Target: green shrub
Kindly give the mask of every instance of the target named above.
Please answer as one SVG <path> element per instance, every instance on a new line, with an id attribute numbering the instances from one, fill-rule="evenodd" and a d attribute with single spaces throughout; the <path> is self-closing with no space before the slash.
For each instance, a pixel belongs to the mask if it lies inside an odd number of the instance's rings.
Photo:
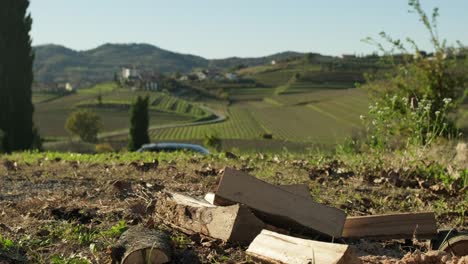
<path id="1" fill-rule="evenodd" d="M 106 153 L 115 152 L 114 148 L 108 143 L 102 143 L 100 144 L 96 144 L 96 153 Z"/>
<path id="2" fill-rule="evenodd" d="M 66 121 L 65 128 L 71 134 L 79 136 L 81 140 L 92 143 L 97 141 L 97 136 L 102 127 L 102 123 L 100 117 L 92 111 L 88 110 L 79 110 L 70 114 Z"/>
<path id="3" fill-rule="evenodd" d="M 360 116 L 366 126 L 366 130 L 369 144 L 373 147 L 384 149 L 385 148 L 396 148 L 405 147 L 409 144 L 427 146 L 439 137 L 444 136 L 451 138 L 457 137 L 457 131 L 449 117 L 450 109 L 454 106 L 452 101 L 449 97 L 443 100 L 443 106 L 433 113 L 433 101 L 423 98 L 417 103 L 406 97 L 401 97 L 397 95 L 392 96 L 386 95 L 383 100 L 375 102 L 369 106 L 368 116 Z"/>
<path id="4" fill-rule="evenodd" d="M 206 146 L 214 149 L 217 151 L 221 151 L 222 147 L 222 140 L 216 135 L 213 134 L 209 135 L 205 135 L 204 144 Z"/>
<path id="5" fill-rule="evenodd" d="M 452 138 L 456 136 L 455 122 L 451 114 L 466 97 L 467 75 L 466 68 L 457 53 L 462 51 L 462 48 L 453 48 L 446 46 L 446 41 L 439 39 L 437 29 L 438 8 L 434 9 L 431 18 L 424 12 L 418 0 L 410 0 L 409 4 L 413 12 L 418 14 L 429 34 L 433 49 L 431 53 L 422 51 L 412 39 L 407 38 L 405 43 L 397 39 L 392 38 L 384 32 L 379 35 L 390 45 L 391 49 L 387 51 L 382 44 L 369 38 L 368 41 L 377 46 L 384 55 L 386 63 L 390 62 L 392 69 L 387 72 L 384 79 L 368 79 L 368 83 L 364 86 L 370 91 L 374 101 L 370 106 L 366 120 L 369 145 L 373 147 L 386 148 L 391 148 L 413 144 L 426 146 L 439 137 Z M 406 45 L 412 46 L 407 50 Z"/>

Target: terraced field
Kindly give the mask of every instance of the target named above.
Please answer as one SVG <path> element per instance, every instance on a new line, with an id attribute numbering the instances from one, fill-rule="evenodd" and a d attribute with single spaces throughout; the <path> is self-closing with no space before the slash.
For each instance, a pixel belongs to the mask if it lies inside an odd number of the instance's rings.
<path id="1" fill-rule="evenodd" d="M 341 141 L 361 128 L 360 114 L 365 113 L 367 106 L 365 93 L 356 89 L 349 89 L 335 90 L 323 90 L 305 94 L 283 95 L 267 98 L 263 101 L 255 100 L 249 100 L 232 104 L 226 112 L 228 119 L 223 123 L 198 126 L 192 126 L 162 129 L 158 129 L 151 132 L 152 138 L 156 140 L 199 140 L 210 134 L 215 134 L 224 139 L 254 139 L 261 140 L 264 133 L 271 133 L 274 139 L 295 142 L 326 144 L 333 144 Z"/>
<path id="2" fill-rule="evenodd" d="M 249 108 L 243 105 L 230 106 L 226 113 L 228 117 L 226 121 L 220 123 L 204 125 L 190 126 L 179 127 L 159 129 L 152 130 L 150 136 L 155 140 L 183 140 L 202 139 L 207 135 L 216 135 L 222 138 L 237 139 L 260 139 L 262 135 L 265 131 L 251 113 Z"/>
<path id="3" fill-rule="evenodd" d="M 33 104 L 35 104 L 45 102 L 58 97 L 58 96 L 53 94 L 47 93 L 34 93 L 32 97 Z"/>
<path id="4" fill-rule="evenodd" d="M 273 105 L 269 102 L 253 103 L 253 112 L 264 128 L 275 136 L 273 137 L 291 141 L 310 142 L 329 144 L 340 142 L 361 128 L 360 114 L 364 114 L 367 108 L 366 99 L 359 91 L 351 92 L 344 90 L 340 92 L 337 91 L 332 93 L 329 91 L 317 92 L 305 95 L 301 95 L 303 100 L 302 104 L 292 103 L 300 101 L 299 98 L 294 99 L 289 97 L 282 101 L 282 96 L 277 97 L 276 102 L 285 104 L 283 106 Z M 286 102 L 290 102 L 289 106 Z"/>
<path id="5" fill-rule="evenodd" d="M 42 136 L 48 138 L 60 138 L 67 137 L 68 133 L 65 131 L 64 126 L 66 119 L 71 112 L 78 108 L 84 108 L 91 109 L 99 115 L 103 123 L 103 132 L 108 132 L 127 129 L 129 121 L 129 108 L 131 103 L 138 95 L 145 96 L 150 96 L 151 105 L 150 114 L 150 125 L 161 125 L 186 123 L 209 116 L 209 113 L 197 106 L 184 100 L 160 93 L 148 92 L 141 91 L 133 92 L 127 89 L 120 89 L 112 84 L 102 84 L 91 88 L 78 91 L 77 93 L 61 97 L 54 100 L 46 100 L 53 97 L 44 97 L 41 95 L 35 95 L 36 101 L 34 118 Z M 102 106 L 99 106 L 97 99 L 99 93 L 102 97 Z"/>
<path id="6" fill-rule="evenodd" d="M 267 86 L 274 87 L 280 86 L 281 85 L 287 82 L 297 71 L 295 70 L 282 70 L 280 71 L 269 71 L 260 73 L 253 76 L 252 78 L 258 82 Z"/>
<path id="7" fill-rule="evenodd" d="M 149 96 L 150 108 L 153 110 L 175 113 L 181 115 L 185 115 L 197 118 L 201 118 L 210 114 L 208 113 L 194 104 L 182 99 L 162 93 L 157 92 L 131 91 L 127 89 L 118 89 L 109 94 L 102 96 L 102 103 L 105 107 L 114 108 L 125 108 L 129 109 L 132 102 L 139 96 Z M 97 108 L 99 106 L 96 98 L 81 101 L 77 106 L 84 107 L 93 107 Z"/>
<path id="8" fill-rule="evenodd" d="M 341 74 L 342 80 L 337 77 L 336 82 L 330 82 L 334 77 L 333 73 L 320 77 L 318 69 L 297 68 L 275 69 L 270 67 L 261 69 L 251 76 L 257 81 L 267 85 L 263 87 L 257 87 L 251 83 L 244 87 L 240 84 L 222 88 L 229 93 L 229 102 L 207 97 L 196 102 L 187 101 L 167 94 L 141 91 L 133 91 L 116 87 L 111 84 L 99 85 L 59 99 L 36 105 L 36 121 L 43 135 L 50 137 L 66 137 L 67 134 L 63 128 L 67 115 L 76 107 L 91 108 L 101 116 L 104 123 L 104 137 L 114 142 L 123 142 L 127 140 L 128 112 L 131 102 L 138 96 L 149 96 L 151 105 L 150 110 L 150 135 L 153 141 L 179 141 L 201 143 L 207 135 L 216 135 L 224 140 L 226 147 L 256 150 L 257 146 L 263 149 L 299 148 L 314 145 L 331 145 L 341 142 L 363 128 L 359 116 L 367 111 L 368 105 L 366 92 L 353 88 L 347 89 L 353 86 L 348 80 L 354 75 Z M 213 112 L 226 119 L 221 118 L 205 123 L 206 120 L 213 120 Z M 273 140 L 263 139 L 264 134 L 272 134 Z M 301 78 L 293 77 L 298 72 L 302 73 Z M 101 106 L 97 100 L 99 93 L 101 97 Z"/>
<path id="9" fill-rule="evenodd" d="M 261 100 L 266 97 L 272 96 L 274 90 L 270 88 L 235 88 L 227 90 L 229 94 L 231 100 L 238 101 L 260 100 Z"/>

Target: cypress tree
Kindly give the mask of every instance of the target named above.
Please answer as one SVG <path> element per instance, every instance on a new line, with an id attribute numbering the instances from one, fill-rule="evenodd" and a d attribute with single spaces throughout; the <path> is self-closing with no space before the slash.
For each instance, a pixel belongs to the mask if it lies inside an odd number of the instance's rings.
<path id="1" fill-rule="evenodd" d="M 1 0 L 0 3 L 0 130 L 3 130 L 4 136 L 2 141 L 4 150 L 8 152 L 27 149 L 31 148 L 35 138 L 33 126 L 33 114 L 34 108 L 32 102 L 32 92 L 31 88 L 33 80 L 33 67 L 34 53 L 31 46 L 31 41 L 30 32 L 32 24 L 32 18 L 27 12 L 29 5 L 29 0 Z"/>
<path id="2" fill-rule="evenodd" d="M 145 98 L 138 96 L 136 101 L 132 105 L 130 112 L 131 117 L 130 118 L 130 128 L 128 149 L 132 151 L 139 149 L 142 145 L 150 142 L 148 133 L 149 121 L 148 107 L 149 103 L 149 96 L 145 97 Z"/>

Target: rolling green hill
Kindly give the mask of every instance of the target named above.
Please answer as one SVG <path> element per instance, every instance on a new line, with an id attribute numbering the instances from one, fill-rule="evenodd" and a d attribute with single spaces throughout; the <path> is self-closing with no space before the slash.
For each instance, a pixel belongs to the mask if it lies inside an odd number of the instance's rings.
<path id="1" fill-rule="evenodd" d="M 119 71 L 121 67 L 134 65 L 149 71 L 168 72 L 173 72 L 178 71 L 185 72 L 197 67 L 203 67 L 208 64 L 207 60 L 197 56 L 180 54 L 168 51 L 146 44 L 106 44 L 91 50 L 83 51 L 75 51 L 62 46 L 52 45 L 46 45 L 35 47 L 36 58 L 34 65 L 35 81 L 44 83 L 68 81 L 82 86 L 87 86 L 86 84 L 103 82 L 112 80 L 115 72 Z"/>
<path id="2" fill-rule="evenodd" d="M 305 54 L 294 52 L 285 52 L 259 58 L 233 58 L 210 60 L 197 56 L 172 52 L 147 44 L 105 44 L 94 49 L 83 51 L 77 51 L 61 46 L 53 44 L 37 46 L 34 48 L 36 56 L 34 66 L 35 81 L 39 83 L 47 83 L 70 82 L 79 87 L 88 87 L 94 84 L 112 80 L 115 72 L 119 71 L 121 67 L 135 66 L 146 71 L 154 71 L 162 73 L 181 72 L 189 72 L 197 68 L 202 68 L 215 67 L 225 69 L 241 65 L 248 66 L 255 66 L 269 63 L 273 60 L 282 60 L 292 57 L 300 57 Z"/>

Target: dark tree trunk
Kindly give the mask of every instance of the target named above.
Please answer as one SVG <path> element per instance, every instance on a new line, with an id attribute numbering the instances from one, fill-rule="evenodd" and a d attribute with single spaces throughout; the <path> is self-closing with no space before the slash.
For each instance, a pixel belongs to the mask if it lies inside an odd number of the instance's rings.
<path id="1" fill-rule="evenodd" d="M 29 5 L 29 0 L 2 0 L 0 3 L 0 128 L 5 134 L 2 142 L 5 151 L 9 152 L 17 150 L 22 150 L 31 148 L 33 141 L 33 114 L 32 93 L 31 88 L 33 80 L 33 66 L 34 54 L 31 45 L 30 33 L 32 22 L 31 16 L 27 12 Z"/>

